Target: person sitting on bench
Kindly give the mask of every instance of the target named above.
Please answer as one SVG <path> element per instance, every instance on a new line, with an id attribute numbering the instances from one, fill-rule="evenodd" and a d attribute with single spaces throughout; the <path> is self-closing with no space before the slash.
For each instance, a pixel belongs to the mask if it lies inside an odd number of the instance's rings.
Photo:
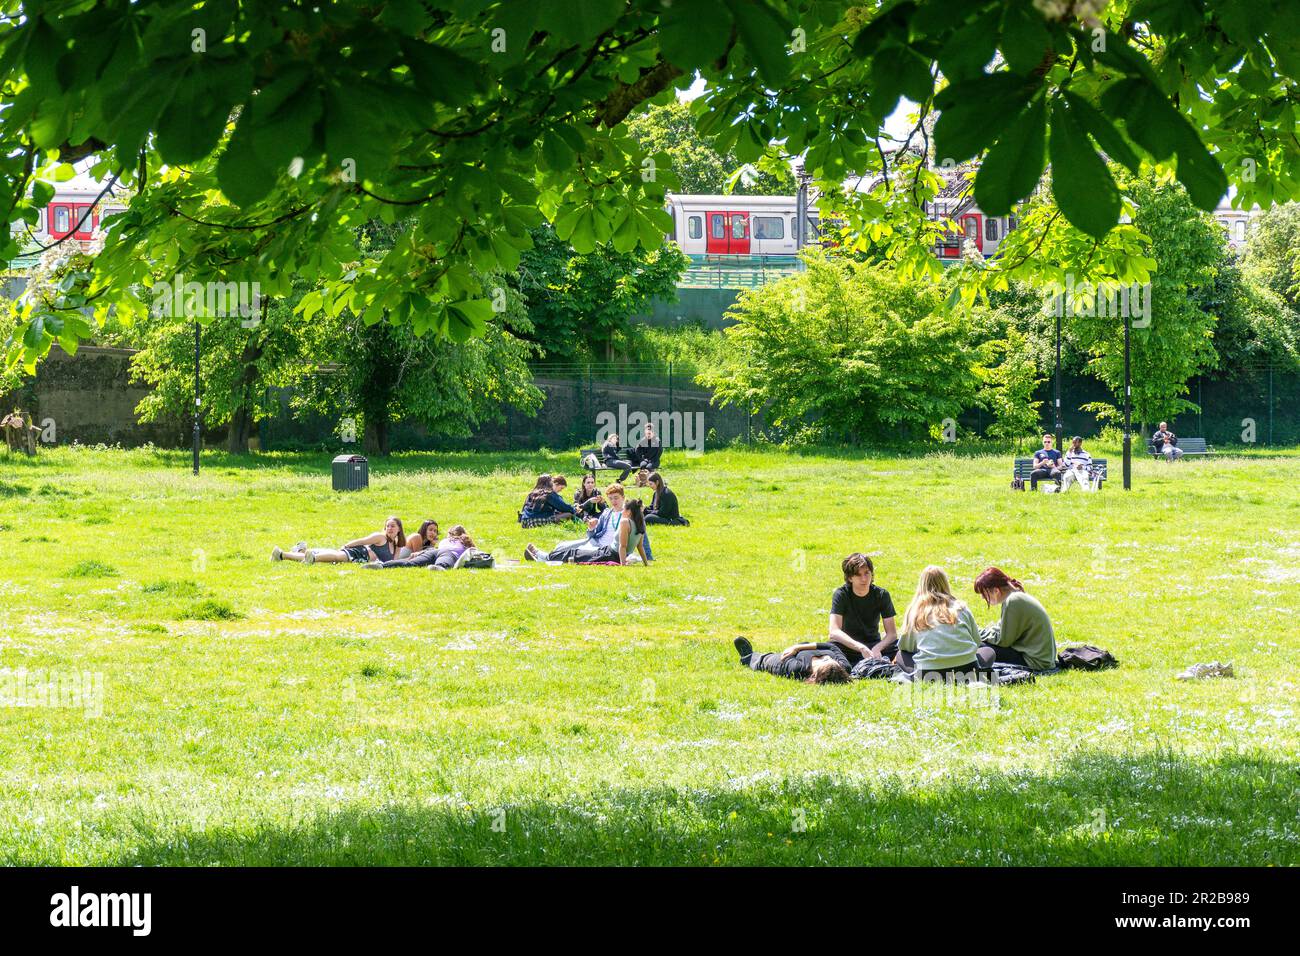
<path id="1" fill-rule="evenodd" d="M 1057 667 L 1057 650 L 1051 621 L 1041 603 L 1026 593 L 1018 580 L 1009 577 L 997 567 L 989 567 L 979 574 L 974 581 L 974 590 L 983 597 L 988 606 L 1001 605 L 1000 621 L 980 629 L 981 645 L 977 653 L 982 667 L 988 669 L 995 663 L 1012 663 L 1041 671 Z"/>
<path id="2" fill-rule="evenodd" d="M 623 469 L 622 473 L 617 480 L 620 483 L 626 480 L 634 467 L 631 462 L 621 458 L 620 443 L 620 437 L 615 433 L 611 433 L 602 444 L 601 455 L 605 466 L 612 469 Z"/>
<path id="3" fill-rule="evenodd" d="M 1169 430 L 1167 422 L 1160 422 L 1157 430 L 1152 437 L 1152 446 L 1156 454 L 1163 454 L 1167 461 L 1171 462 L 1183 457 L 1183 451 L 1177 447 L 1177 436 Z"/>
<path id="4" fill-rule="evenodd" d="M 975 618 L 967 605 L 955 597 L 944 569 L 929 565 L 921 573 L 913 600 L 908 607 L 899 641 L 898 663 L 907 671 L 915 671 L 922 679 L 928 674 L 942 675 L 976 670 L 979 632 Z"/>
<path id="5" fill-rule="evenodd" d="M 676 494 L 666 486 L 661 474 L 657 471 L 650 474 L 648 481 L 653 491 L 651 502 L 645 513 L 645 522 L 651 524 L 689 525 L 688 521 L 680 514 L 678 500 Z"/>
<path id="6" fill-rule="evenodd" d="M 533 490 L 528 493 L 519 516 L 520 523 L 527 528 L 541 524 L 559 522 L 577 517 L 575 508 L 567 502 L 555 489 L 552 479 L 549 475 L 543 475 L 538 478 Z"/>
<path id="7" fill-rule="evenodd" d="M 1042 438 L 1043 448 L 1036 451 L 1033 457 L 1034 470 L 1030 474 L 1031 490 L 1037 491 L 1038 480 L 1051 479 L 1059 485 L 1061 476 L 1061 467 L 1062 457 L 1061 452 L 1053 448 L 1054 438 L 1052 434 L 1044 434 Z"/>
<path id="8" fill-rule="evenodd" d="M 662 451 L 662 447 L 654 432 L 653 424 L 646 424 L 642 438 L 630 455 L 630 460 L 634 465 L 651 470 L 658 470 Z"/>
<path id="9" fill-rule="evenodd" d="M 1075 482 L 1085 491 L 1094 491 L 1093 470 L 1093 461 L 1091 455 L 1082 448 L 1082 437 L 1076 436 L 1071 439 L 1071 446 L 1064 456 L 1064 468 L 1061 481 L 1061 491 L 1065 493 Z"/>
<path id="10" fill-rule="evenodd" d="M 849 682 L 850 665 L 839 645 L 832 643 L 801 643 L 790 646 L 780 653 L 754 654 L 751 643 L 745 637 L 737 637 L 733 642 L 740 656 L 740 663 L 753 670 L 804 681 L 813 684 Z"/>
<path id="11" fill-rule="evenodd" d="M 854 553 L 843 559 L 842 568 L 845 583 L 833 592 L 829 620 L 829 641 L 840 646 L 851 666 L 866 657 L 892 659 L 897 648 L 898 636 L 895 624 L 895 612 L 889 592 L 874 583 L 874 564 L 866 554 Z M 882 625 L 886 636 L 882 639 L 880 632 Z"/>

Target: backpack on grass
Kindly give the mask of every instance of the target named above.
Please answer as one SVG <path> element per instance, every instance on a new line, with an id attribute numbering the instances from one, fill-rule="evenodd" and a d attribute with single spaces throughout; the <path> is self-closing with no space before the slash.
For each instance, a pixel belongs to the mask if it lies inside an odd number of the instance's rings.
<path id="1" fill-rule="evenodd" d="M 1118 666 L 1118 661 L 1110 652 L 1092 645 L 1082 644 L 1063 647 L 1058 655 L 1057 665 L 1061 669 L 1077 669 L 1095 671 Z"/>
<path id="2" fill-rule="evenodd" d="M 461 568 L 494 568 L 495 561 L 492 554 L 475 548 L 469 548 L 458 561 L 456 567 Z"/>

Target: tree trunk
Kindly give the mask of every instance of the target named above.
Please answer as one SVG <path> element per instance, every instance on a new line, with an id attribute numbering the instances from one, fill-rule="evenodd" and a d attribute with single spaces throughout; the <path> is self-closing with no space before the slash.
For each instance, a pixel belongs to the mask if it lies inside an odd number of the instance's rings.
<path id="1" fill-rule="evenodd" d="M 386 418 L 381 417 L 374 420 L 368 420 L 365 427 L 364 442 L 366 452 L 370 455 L 387 456 L 390 452 L 389 426 Z"/>
<path id="2" fill-rule="evenodd" d="M 244 348 L 241 358 L 243 364 L 240 378 L 236 388 L 236 401 L 229 425 L 227 444 L 228 451 L 233 454 L 247 454 L 249 450 L 248 441 L 253 426 L 252 395 L 259 376 L 256 364 L 262 353 L 261 346 L 251 342 Z"/>

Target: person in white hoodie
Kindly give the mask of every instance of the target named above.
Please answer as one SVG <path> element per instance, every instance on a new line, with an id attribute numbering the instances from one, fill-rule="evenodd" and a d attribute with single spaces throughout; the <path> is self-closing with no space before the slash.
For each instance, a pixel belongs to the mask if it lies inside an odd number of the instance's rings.
<path id="1" fill-rule="evenodd" d="M 973 671 L 976 667 L 979 633 L 978 625 L 968 606 L 954 596 L 946 573 L 938 566 L 929 566 L 922 571 L 914 597 L 905 614 L 903 628 L 899 636 L 899 662 L 908 670 L 915 670 L 918 677 Z"/>

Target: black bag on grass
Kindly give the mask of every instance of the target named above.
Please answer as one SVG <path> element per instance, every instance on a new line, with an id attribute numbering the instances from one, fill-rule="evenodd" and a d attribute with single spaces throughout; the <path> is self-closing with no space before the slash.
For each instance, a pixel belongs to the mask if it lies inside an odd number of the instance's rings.
<path id="1" fill-rule="evenodd" d="M 995 683 L 1000 686 L 1012 685 L 1035 682 L 1035 673 L 1030 669 L 1021 665 L 1007 662 L 993 663 L 992 669 Z"/>
<path id="2" fill-rule="evenodd" d="M 883 658 L 864 658 L 854 664 L 849 677 L 854 680 L 865 679 L 888 679 L 896 672 L 895 665 Z"/>
<path id="3" fill-rule="evenodd" d="M 1081 644 L 1068 646 L 1062 649 L 1058 655 L 1057 665 L 1061 669 L 1079 669 L 1093 671 L 1101 670 L 1117 666 L 1119 662 L 1110 652 L 1092 645 Z"/>

